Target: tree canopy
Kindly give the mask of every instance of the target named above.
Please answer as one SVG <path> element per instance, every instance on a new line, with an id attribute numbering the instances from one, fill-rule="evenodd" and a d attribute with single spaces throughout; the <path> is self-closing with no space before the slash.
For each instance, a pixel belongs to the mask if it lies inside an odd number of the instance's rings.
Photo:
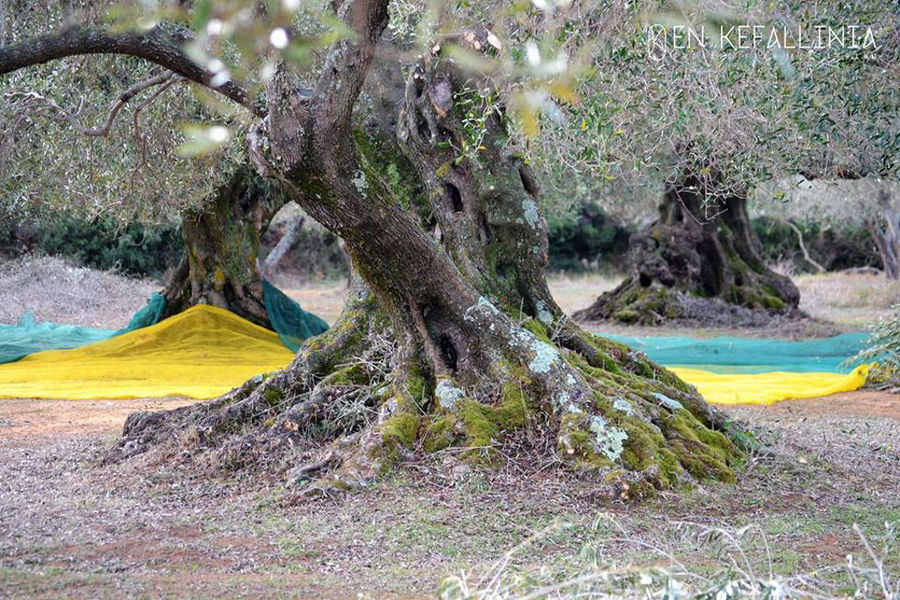
<path id="1" fill-rule="evenodd" d="M 646 210 L 646 201 L 657 202 L 663 182 L 690 174 L 708 177 L 713 168 L 720 178 L 718 195 L 724 197 L 734 190 L 752 190 L 771 180 L 785 185 L 791 176 L 803 172 L 826 178 L 848 172 L 897 180 L 900 151 L 900 18 L 895 8 L 876 0 L 868 2 L 689 3 L 674 11 L 659 3 L 648 3 L 635 10 L 621 10 L 617 18 L 585 19 L 573 25 L 573 40 L 593 39 L 590 68 L 579 80 L 577 103 L 561 104 L 557 119 L 545 119 L 544 135 L 535 139 L 544 168 L 554 175 L 554 188 L 567 191 L 571 171 L 588 175 L 596 193 L 620 208 Z M 819 28 L 840 36 L 844 43 L 827 39 L 819 45 L 812 44 Z M 739 41 L 735 30 L 749 25 L 760 38 Z M 783 199 L 788 190 L 775 188 L 768 199 Z M 867 30 L 874 36 L 868 44 L 862 40 Z M 851 30 L 858 39 L 851 43 Z"/>
<path id="2" fill-rule="evenodd" d="M 395 57 L 407 64 L 433 42 L 465 27 L 484 27 L 490 52 L 477 54 L 456 48 L 454 56 L 489 76 L 494 93 L 468 95 L 467 135 L 458 153 L 477 153 L 487 115 L 508 105 L 513 141 L 525 151 L 544 185 L 543 208 L 550 213 L 567 213 L 589 198 L 630 217 L 643 215 L 660 196 L 663 182 L 687 171 L 703 175 L 713 163 L 726 180 L 720 182 L 723 197 L 733 188 L 753 189 L 768 181 L 788 182 L 799 171 L 826 177 L 839 171 L 897 179 L 900 33 L 897 11 L 881 1 L 854 2 L 705 3 L 617 2 L 454 3 L 401 1 L 391 3 L 388 30 Z M 221 160 L 240 160 L 242 131 L 249 117 L 231 101 L 186 85 L 179 74 L 144 89 L 110 126 L 110 136 L 88 140 L 78 129 L 103 130 L 111 109 L 128 88 L 165 75 L 161 68 L 133 58 L 73 58 L 3 77 L 3 139 L 16 139 L 0 173 L 5 203 L 27 207 L 53 200 L 98 212 L 105 207 L 157 219 L 180 208 L 172 203 L 201 198 L 215 187 Z M 281 58 L 313 74 L 321 65 L 326 45 L 349 32 L 317 2 L 229 2 L 153 3 L 151 9 L 97 2 L 66 15 L 65 2 L 11 4 L 5 16 L 5 46 L 63 24 L 67 18 L 87 25 L 112 20 L 118 27 L 154 27 L 184 36 L 185 54 L 206 68 L 208 80 L 226 86 L 240 80 L 244 101 L 259 94 Z M 822 47 L 807 47 L 818 26 L 841 36 Z M 734 30 L 751 22 L 759 40 L 740 44 Z M 776 200 L 791 190 L 773 189 Z"/>
<path id="3" fill-rule="evenodd" d="M 62 213 L 91 219 L 100 215 L 123 222 L 177 222 L 184 210 L 200 205 L 211 192 L 224 183 L 233 165 L 246 160 L 246 152 L 240 140 L 202 152 L 194 152 L 192 132 L 214 125 L 231 127 L 238 139 L 246 120 L 233 102 L 209 92 L 199 99 L 200 88 L 187 85 L 188 79 L 139 57 L 115 54 L 102 54 L 94 56 L 79 55 L 18 70 L 2 77 L 0 86 L 0 191 L 3 212 L 21 218 Z M 7 5 L 5 46 L 66 26 L 66 17 L 82 27 L 106 23 L 114 3 L 91 3 L 66 16 L 62 2 L 32 2 Z"/>

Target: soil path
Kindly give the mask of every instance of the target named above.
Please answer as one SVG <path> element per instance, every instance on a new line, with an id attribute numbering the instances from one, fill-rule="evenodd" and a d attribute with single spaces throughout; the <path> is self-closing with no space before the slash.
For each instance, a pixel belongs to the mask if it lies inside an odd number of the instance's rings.
<path id="1" fill-rule="evenodd" d="M 196 400 L 185 398 L 164 399 L 62 400 L 25 399 L 0 400 L 0 445 L 42 443 L 46 436 L 76 434 L 111 435 L 119 433 L 128 415 L 134 412 L 164 410 L 195 403 Z"/>

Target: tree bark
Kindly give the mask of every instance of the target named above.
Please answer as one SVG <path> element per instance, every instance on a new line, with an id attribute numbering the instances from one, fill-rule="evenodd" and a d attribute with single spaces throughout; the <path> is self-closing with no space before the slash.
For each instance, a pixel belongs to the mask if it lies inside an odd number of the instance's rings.
<path id="1" fill-rule="evenodd" d="M 6 0 L 0 0 L 0 48 L 6 47 Z"/>
<path id="2" fill-rule="evenodd" d="M 299 233 L 302 228 L 305 221 L 305 216 L 301 216 L 290 224 L 287 230 L 267 255 L 263 264 L 263 273 L 266 278 L 270 279 L 274 276 L 281 261 L 297 240 Z"/>
<path id="3" fill-rule="evenodd" d="M 216 190 L 203 207 L 189 212 L 183 218 L 182 225 L 185 253 L 180 264 L 170 277 L 163 293 L 166 299 L 166 317 L 180 312 L 196 304 L 205 303 L 227 309 L 256 324 L 271 328 L 262 293 L 262 274 L 259 267 L 258 255 L 260 238 L 279 209 L 289 200 L 278 182 L 262 178 L 247 164 L 235 169 L 226 182 Z"/>
<path id="4" fill-rule="evenodd" d="M 277 178 L 307 214 L 344 239 L 356 271 L 367 285 L 357 287 L 336 326 L 306 343 L 290 367 L 277 374 L 253 380 L 219 399 L 167 413 L 138 413 L 129 417 L 114 455 L 129 456 L 175 439 L 223 455 L 216 464 L 239 468 L 261 463 L 271 466 L 275 455 L 285 455 L 291 483 L 319 479 L 309 490 L 346 489 L 366 482 L 411 453 L 457 447 L 467 456 L 493 464 L 504 455 L 496 449 L 527 443 L 587 477 L 597 478 L 620 498 L 652 494 L 655 490 L 706 477 L 730 480 L 742 454 L 728 421 L 679 378 L 622 345 L 591 336 L 567 321 L 549 293 L 542 273 L 547 261 L 546 227 L 536 205 L 537 185 L 521 158 L 509 150 L 502 110 L 488 116 L 476 146 L 463 122 L 467 105 L 494 94 L 489 82 L 466 74 L 437 46 L 416 65 L 406 85 L 398 125 L 399 143 L 423 184 L 424 194 L 405 205 L 400 183 L 385 175 L 385 163 L 366 159 L 354 134 L 353 111 L 388 20 L 388 0 L 345 0 L 332 6 L 351 33 L 332 45 L 310 93 L 297 93 L 307 86 L 283 64 L 266 86 L 267 116 L 249 135 L 251 156 L 262 176 Z M 213 210 L 198 220 L 192 234 L 220 247 L 222 219 Z M 452 40 L 475 51 L 487 47 L 486 32 L 470 32 Z M 207 282 L 212 264 L 201 255 L 196 258 Z M 247 269 L 239 268 L 234 279 L 246 287 Z M 230 257 L 227 248 L 219 248 L 215 256 Z"/>
<path id="5" fill-rule="evenodd" d="M 368 285 L 357 292 L 332 330 L 307 342 L 292 365 L 282 373 L 207 404 L 166 417 L 142 412 L 130 417 L 117 452 L 128 455 L 171 437 L 168 431 L 193 427 L 206 447 L 242 448 L 241 463 L 252 461 L 247 452 L 271 455 L 272 447 L 289 438 L 291 447 L 309 449 L 287 475 L 292 483 L 316 479 L 309 492 L 342 490 L 364 483 L 410 453 L 456 447 L 475 460 L 494 463 L 519 430 L 530 429 L 551 436 L 564 465 L 605 482 L 619 497 L 643 496 L 693 478 L 733 479 L 732 467 L 743 453 L 729 437 L 727 420 L 674 375 L 623 346 L 587 334 L 567 321 L 549 293 L 542 273 L 547 261 L 546 227 L 535 202 L 537 187 L 521 158 L 509 150 L 501 116 L 487 120 L 482 150 L 461 157 L 455 150 L 465 141 L 459 95 L 483 88 L 486 82 L 468 77 L 447 57 L 432 54 L 417 65 L 407 83 L 398 126 L 400 145 L 425 185 L 417 206 L 405 206 L 380 171 L 390 159 L 374 164 L 357 152 L 342 91 L 353 89 L 366 62 L 387 15 L 368 14 L 371 29 L 357 30 L 360 46 L 341 46 L 323 77 L 330 92 L 321 104 L 292 94 L 296 83 L 285 70 L 276 75 L 268 90 L 270 126 L 254 132 L 254 153 L 264 173 L 280 175 L 309 215 L 344 238 L 355 268 Z M 233 434 L 266 423 L 265 433 Z M 332 73 L 344 73 L 339 87 L 327 80 Z M 352 24 L 356 8 L 351 0 L 348 12 Z M 368 418 L 347 418 L 367 411 Z"/>
<path id="6" fill-rule="evenodd" d="M 633 235 L 630 241 L 630 275 L 614 290 L 603 294 L 589 307 L 574 314 L 575 319 L 615 321 L 628 324 L 656 325 L 668 321 L 689 321 L 703 324 L 726 325 L 736 317 L 729 307 L 739 307 L 766 321 L 768 315 L 802 315 L 798 309 L 799 292 L 789 278 L 774 272 L 764 264 L 758 253 L 759 243 L 750 225 L 746 197 L 739 193 L 733 193 L 711 205 L 719 212 L 711 218 L 703 216 L 707 198 L 715 185 L 715 176 L 702 180 L 693 175 L 669 183 L 660 210 L 659 219 L 646 229 Z"/>
<path id="7" fill-rule="evenodd" d="M 791 230 L 797 235 L 798 243 L 805 261 L 817 269 L 820 274 L 826 272 L 826 268 L 812 258 L 804 242 L 802 230 L 789 220 L 785 222 Z"/>
<path id="8" fill-rule="evenodd" d="M 869 231 L 881 256 L 884 267 L 884 272 L 887 279 L 894 280 L 900 279 L 900 232 L 900 215 L 892 206 L 887 191 L 880 191 L 877 203 L 882 212 L 882 219 L 868 218 L 865 223 L 866 227 Z"/>

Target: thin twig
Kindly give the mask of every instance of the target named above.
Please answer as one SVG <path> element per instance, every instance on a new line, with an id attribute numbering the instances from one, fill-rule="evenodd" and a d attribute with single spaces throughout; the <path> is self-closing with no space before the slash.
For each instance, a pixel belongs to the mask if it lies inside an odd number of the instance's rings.
<path id="1" fill-rule="evenodd" d="M 878 574 L 878 578 L 885 600 L 893 600 L 894 596 L 890 588 L 887 576 L 885 572 L 883 562 L 874 551 L 857 523 L 854 523 L 852 527 L 862 541 L 864 547 L 872 559 Z"/>
<path id="2" fill-rule="evenodd" d="M 95 137 L 108 137 L 115 119 L 123 107 L 133 98 L 141 92 L 151 87 L 163 84 L 172 79 L 175 74 L 169 70 L 164 73 L 137 83 L 125 90 L 112 106 L 103 127 L 85 127 L 78 121 L 78 115 L 83 105 L 83 99 L 79 106 L 78 112 L 70 113 L 53 100 L 36 92 L 10 92 L 8 96 L 20 96 L 43 102 L 55 111 L 75 129 L 86 136 Z"/>
<path id="3" fill-rule="evenodd" d="M 146 139 L 141 132 L 140 127 L 140 117 L 141 113 L 160 97 L 166 90 L 178 83 L 186 81 L 184 77 L 170 73 L 171 77 L 167 80 L 145 100 L 136 107 L 132 116 L 135 136 L 141 149 L 141 160 L 133 169 L 131 175 L 131 184 L 134 189 L 135 179 L 136 175 L 141 168 L 147 164 L 146 148 L 147 149 Z"/>

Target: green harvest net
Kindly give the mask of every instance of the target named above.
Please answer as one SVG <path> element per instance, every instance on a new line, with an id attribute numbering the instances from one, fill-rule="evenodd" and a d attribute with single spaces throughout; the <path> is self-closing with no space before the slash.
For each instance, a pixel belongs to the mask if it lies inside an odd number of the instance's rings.
<path id="1" fill-rule="evenodd" d="M 327 331 L 329 327 L 326 321 L 316 315 L 303 310 L 298 303 L 264 280 L 263 285 L 263 297 L 267 313 L 273 328 L 278 334 L 283 344 L 295 353 L 300 347 L 304 340 Z"/>
<path id="2" fill-rule="evenodd" d="M 623 343 L 648 355 L 652 360 L 667 366 L 687 367 L 722 373 L 757 373 L 777 371 L 800 372 L 823 372 L 846 373 L 853 369 L 842 364 L 862 350 L 868 337 L 867 333 L 847 333 L 828 338 L 796 341 L 726 337 L 699 339 L 685 337 L 631 337 L 608 334 L 603 336 Z"/>
<path id="3" fill-rule="evenodd" d="M 154 293 L 145 306 L 135 313 L 126 328 L 116 330 L 70 325 L 48 322 L 36 323 L 33 315 L 30 311 L 25 313 L 16 325 L 0 324 L 0 364 L 14 361 L 33 353 L 53 349 L 66 349 L 79 347 L 107 339 L 114 336 L 155 324 L 160 320 L 165 309 L 165 297 L 158 293 Z"/>
<path id="4" fill-rule="evenodd" d="M 114 334 L 114 330 L 59 324 L 50 322 L 36 323 L 32 312 L 26 312 L 16 325 L 0 324 L 0 363 L 12 362 L 33 353 L 49 349 L 59 349 L 79 347 L 109 338 Z"/>
<path id="5" fill-rule="evenodd" d="M 161 320 L 166 305 L 164 295 L 155 292 L 148 301 L 146 306 L 137 311 L 125 328 L 117 330 L 68 325 L 50 322 L 36 323 L 32 312 L 25 313 L 16 325 L 0 324 L 0 364 L 15 361 L 23 357 L 44 350 L 77 348 L 155 324 Z M 264 300 L 273 327 L 286 347 L 296 352 L 304 340 L 327 330 L 329 325 L 321 318 L 305 311 L 293 300 L 264 280 L 263 284 Z"/>
<path id="6" fill-rule="evenodd" d="M 868 335 L 864 333 L 848 333 L 829 338 L 800 341 L 722 337 L 699 339 L 684 337 L 634 337 L 606 335 L 648 355 L 652 360 L 667 366 L 692 368 L 721 373 L 758 373 L 775 371 L 847 373 L 850 369 L 843 364 L 863 349 Z M 147 305 L 137 312 L 125 328 L 118 330 L 92 328 L 46 322 L 36 323 L 31 313 L 26 313 L 16 325 L 0 325 L 0 363 L 10 362 L 41 350 L 76 348 L 160 322 L 165 309 L 165 297 L 157 293 L 149 299 Z M 268 282 L 263 280 L 263 298 L 272 326 L 286 347 L 296 352 L 305 340 L 328 330 L 328 324 L 321 318 L 304 310 L 293 300 Z"/>

